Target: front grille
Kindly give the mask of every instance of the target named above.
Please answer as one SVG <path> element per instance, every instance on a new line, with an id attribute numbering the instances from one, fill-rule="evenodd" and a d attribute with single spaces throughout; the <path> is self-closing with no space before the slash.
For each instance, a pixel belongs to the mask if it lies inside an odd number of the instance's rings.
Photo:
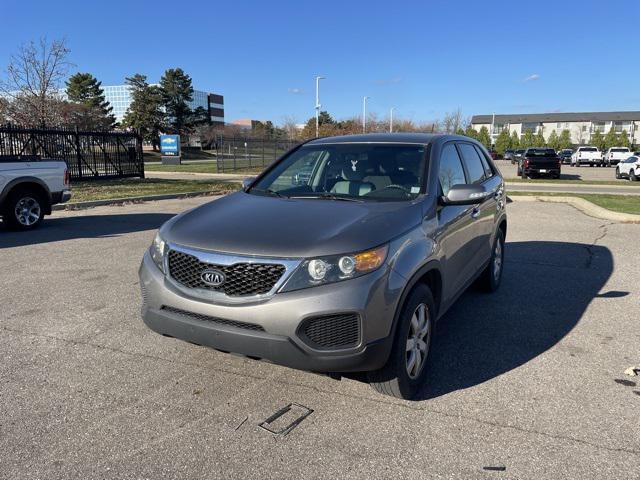
<path id="1" fill-rule="evenodd" d="M 236 263 L 232 265 L 219 265 L 202 262 L 195 256 L 174 250 L 169 250 L 168 257 L 169 272 L 172 278 L 186 287 L 217 291 L 222 292 L 229 296 L 249 296 L 268 293 L 283 275 L 286 269 L 284 265 L 265 263 Z M 203 282 L 201 275 L 205 269 L 216 269 L 225 274 L 225 282 L 219 286 L 212 286 Z"/>
<path id="2" fill-rule="evenodd" d="M 214 323 L 220 325 L 229 326 L 237 328 L 255 331 L 264 331 L 263 327 L 259 325 L 238 321 L 223 319 L 219 318 L 187 311 L 168 306 L 162 306 L 161 310 L 174 314 L 191 318 L 196 320 Z"/>
<path id="3" fill-rule="evenodd" d="M 360 319 L 358 315 L 354 313 L 340 314 L 312 317 L 305 320 L 302 325 L 300 331 L 300 337 L 313 348 L 318 349 L 341 349 L 355 347 L 360 343 Z"/>

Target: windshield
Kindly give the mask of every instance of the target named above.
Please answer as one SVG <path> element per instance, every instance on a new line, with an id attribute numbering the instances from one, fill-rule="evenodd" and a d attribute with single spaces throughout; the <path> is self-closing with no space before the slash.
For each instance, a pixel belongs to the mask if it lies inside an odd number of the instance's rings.
<path id="1" fill-rule="evenodd" d="M 333 144 L 303 146 L 281 161 L 261 179 L 250 188 L 249 193 L 299 198 L 334 199 L 365 201 L 393 201 L 413 199 L 420 194 L 424 176 L 426 158 L 424 145 L 376 144 Z"/>
<path id="2" fill-rule="evenodd" d="M 582 147 L 581 146 L 580 151 L 587 152 L 594 152 L 598 150 L 594 147 Z"/>
<path id="3" fill-rule="evenodd" d="M 527 158 L 528 157 L 547 157 L 551 156 L 555 157 L 557 155 L 556 154 L 555 150 L 551 149 L 529 149 L 526 153 Z"/>
<path id="4" fill-rule="evenodd" d="M 622 153 L 628 153 L 629 151 L 629 149 L 627 148 L 613 148 L 609 151 L 613 152 Z"/>
<path id="5" fill-rule="evenodd" d="M 525 152 L 525 150 L 523 149 L 517 149 L 519 150 L 515 150 L 516 155 L 517 154 L 521 154 Z"/>

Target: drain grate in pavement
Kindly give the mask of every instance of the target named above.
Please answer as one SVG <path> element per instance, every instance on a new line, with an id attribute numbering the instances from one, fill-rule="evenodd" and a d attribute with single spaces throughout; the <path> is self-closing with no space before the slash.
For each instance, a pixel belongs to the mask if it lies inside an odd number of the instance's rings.
<path id="1" fill-rule="evenodd" d="M 290 403 L 276 412 L 258 425 L 259 427 L 274 435 L 285 436 L 289 433 L 314 411 L 306 406 L 294 403 Z"/>

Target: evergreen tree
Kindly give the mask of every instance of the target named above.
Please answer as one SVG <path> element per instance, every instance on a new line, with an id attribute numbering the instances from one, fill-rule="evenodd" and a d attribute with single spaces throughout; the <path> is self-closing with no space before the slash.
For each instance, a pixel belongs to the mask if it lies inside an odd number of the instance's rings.
<path id="1" fill-rule="evenodd" d="M 162 106 L 163 102 L 161 93 L 159 88 L 148 84 L 145 75 L 137 74 L 129 78 L 125 78 L 125 82 L 129 87 L 132 100 L 123 120 L 123 125 L 138 130 L 143 139 L 152 143 L 154 150 L 159 146 L 159 134 L 163 127 L 164 112 L 162 110 Z"/>
<path id="2" fill-rule="evenodd" d="M 547 143 L 548 147 L 553 149 L 557 151 L 560 149 L 559 142 L 559 138 L 555 130 L 554 129 L 549 136 Z"/>
<path id="3" fill-rule="evenodd" d="M 507 129 L 503 129 L 498 136 L 496 140 L 495 147 L 498 154 L 503 155 L 506 149 L 510 148 L 511 138 Z"/>
<path id="4" fill-rule="evenodd" d="M 170 125 L 175 133 L 180 134 L 187 133 L 188 122 L 192 114 L 189 104 L 193 99 L 193 93 L 192 80 L 181 68 L 166 70 L 160 81 L 160 89 L 162 100 L 166 115 L 167 124 Z"/>
<path id="5" fill-rule="evenodd" d="M 83 107 L 75 111 L 79 126 L 85 129 L 96 129 L 113 128 L 116 122 L 115 116 L 112 113 L 113 108 L 105 98 L 104 91 L 101 87 L 101 83 L 91 73 L 77 73 L 70 77 L 66 83 L 66 92 L 68 100 Z"/>
<path id="6" fill-rule="evenodd" d="M 487 127 L 483 126 L 478 133 L 477 138 L 477 140 L 481 142 L 488 150 L 492 147 L 492 142 Z"/>
<path id="7" fill-rule="evenodd" d="M 618 143 L 619 142 L 618 137 L 614 130 L 613 126 L 612 126 L 609 131 L 606 135 L 604 139 L 604 150 L 614 147 L 619 146 Z"/>
<path id="8" fill-rule="evenodd" d="M 464 136 L 465 134 L 465 130 L 460 127 L 459 126 L 456 132 L 457 135 L 461 135 Z"/>
<path id="9" fill-rule="evenodd" d="M 630 148 L 630 142 L 629 137 L 626 131 L 627 130 L 622 130 L 618 140 L 618 145 L 624 147 Z"/>
<path id="10" fill-rule="evenodd" d="M 570 132 L 568 129 L 564 129 L 561 133 L 558 141 L 559 145 L 558 145 L 560 149 L 567 149 L 572 147 L 572 142 L 570 134 Z"/>
<path id="11" fill-rule="evenodd" d="M 513 149 L 518 149 L 520 146 L 520 140 L 517 133 L 514 131 L 513 131 L 511 136 L 510 143 L 510 148 Z"/>
<path id="12" fill-rule="evenodd" d="M 539 129 L 539 130 L 534 139 L 534 146 L 539 147 L 546 147 L 546 141 L 544 137 L 542 129 Z"/>
<path id="13" fill-rule="evenodd" d="M 477 139 L 478 137 L 478 131 L 477 131 L 470 125 L 468 125 L 465 130 L 464 135 L 471 138 Z"/>
<path id="14" fill-rule="evenodd" d="M 521 148 L 527 148 L 535 146 L 535 138 L 532 132 L 530 131 L 526 131 L 521 140 L 520 143 Z"/>
<path id="15" fill-rule="evenodd" d="M 605 144 L 605 140 L 603 136 L 599 130 L 595 130 L 597 131 L 592 135 L 591 140 L 591 144 L 595 146 L 601 151 L 605 151 L 606 149 Z"/>

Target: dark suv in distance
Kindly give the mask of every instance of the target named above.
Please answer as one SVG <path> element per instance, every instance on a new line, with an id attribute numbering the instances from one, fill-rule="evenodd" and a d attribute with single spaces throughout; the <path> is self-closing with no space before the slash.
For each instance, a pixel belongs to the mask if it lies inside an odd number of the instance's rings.
<path id="1" fill-rule="evenodd" d="M 507 222 L 503 179 L 482 144 L 463 136 L 394 133 L 321 138 L 296 147 L 239 191 L 178 215 L 163 225 L 145 254 L 139 271 L 143 302 L 142 317 L 150 328 L 163 335 L 300 369 L 326 373 L 367 372 L 369 382 L 381 393 L 404 398 L 413 398 L 425 380 L 435 324 L 473 281 L 488 291 L 496 290 L 501 282 Z"/>
<path id="2" fill-rule="evenodd" d="M 522 155 L 517 171 L 517 175 L 523 178 L 548 177 L 556 179 L 560 178 L 561 172 L 561 160 L 554 149 L 546 148 L 528 148 Z"/>

